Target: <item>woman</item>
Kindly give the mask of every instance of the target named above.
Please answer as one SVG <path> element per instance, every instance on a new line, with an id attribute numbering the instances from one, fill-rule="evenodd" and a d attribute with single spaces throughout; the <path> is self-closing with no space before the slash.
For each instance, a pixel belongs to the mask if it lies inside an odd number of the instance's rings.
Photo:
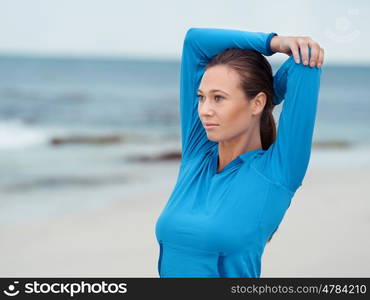
<path id="1" fill-rule="evenodd" d="M 251 32 L 227 29 L 191 28 L 186 34 L 183 47 L 180 76 L 180 101 L 182 160 L 176 185 L 156 224 L 156 235 L 160 248 L 158 270 L 160 277 L 260 277 L 262 253 L 266 244 L 278 227 L 296 191 L 301 185 L 309 162 L 316 112 L 324 54 L 319 45 L 308 37 L 283 37 L 273 33 Z M 276 52 L 290 55 L 273 77 L 271 66 L 262 54 L 269 56 Z M 274 106 L 284 100 L 277 135 L 272 112 Z"/>

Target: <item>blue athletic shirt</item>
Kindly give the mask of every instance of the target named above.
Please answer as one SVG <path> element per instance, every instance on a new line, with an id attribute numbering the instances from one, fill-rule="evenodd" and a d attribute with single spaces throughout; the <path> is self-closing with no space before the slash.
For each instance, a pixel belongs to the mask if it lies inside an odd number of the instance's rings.
<path id="1" fill-rule="evenodd" d="M 243 153 L 226 165 L 222 170 L 218 173 L 218 143 L 208 140 L 206 132 L 199 118 L 197 107 L 198 103 L 197 91 L 206 65 L 211 58 L 227 48 L 237 48 L 255 50 L 267 56 L 274 54 L 270 46 L 271 39 L 276 33 L 268 33 L 212 28 L 190 28 L 186 34 L 183 45 L 180 74 L 180 105 L 182 158 L 176 184 L 155 225 L 155 232 L 159 247 L 158 271 L 160 277 L 251 277 L 256 278 L 261 276 L 261 258 L 268 239 L 276 230 L 281 222 L 295 192 L 301 185 L 309 163 L 320 84 L 321 68 L 306 66 L 295 62 L 291 55 L 280 67 L 274 76 L 274 89 L 276 96 L 284 100 L 279 119 L 276 141 L 266 150 L 257 149 Z"/>

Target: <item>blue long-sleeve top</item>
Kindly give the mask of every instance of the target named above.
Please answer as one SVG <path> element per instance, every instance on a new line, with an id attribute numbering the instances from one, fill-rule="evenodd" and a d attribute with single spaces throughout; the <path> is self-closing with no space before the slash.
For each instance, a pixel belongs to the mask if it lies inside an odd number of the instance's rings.
<path id="1" fill-rule="evenodd" d="M 274 89 L 277 96 L 284 100 L 279 120 L 276 140 L 267 150 L 257 149 L 243 153 L 226 165 L 222 170 L 218 173 L 218 142 L 208 140 L 206 132 L 199 118 L 197 107 L 198 103 L 197 91 L 206 66 L 212 57 L 227 48 L 237 48 L 255 50 L 267 56 L 274 54 L 270 47 L 272 37 L 278 34 L 213 28 L 190 28 L 185 35 L 181 60 L 180 79 L 180 104 L 182 159 L 176 184 L 156 223 L 155 232 L 159 247 L 158 269 L 159 277 L 260 277 L 261 269 L 261 258 L 268 239 L 275 231 L 281 222 L 295 192 L 301 185 L 307 169 L 309 161 L 320 85 L 321 68 L 306 66 L 295 62 L 292 55 L 285 61 L 274 75 Z"/>

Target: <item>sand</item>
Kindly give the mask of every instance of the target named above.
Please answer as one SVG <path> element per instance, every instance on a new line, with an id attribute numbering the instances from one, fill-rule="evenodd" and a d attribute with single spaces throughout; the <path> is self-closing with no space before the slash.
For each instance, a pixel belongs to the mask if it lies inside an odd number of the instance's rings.
<path id="1" fill-rule="evenodd" d="M 172 190 L 177 178 L 179 161 L 163 163 L 154 163 L 149 167 L 151 176 L 140 183 L 130 191 L 122 187 L 92 189 L 73 195 L 77 199 L 101 198 L 111 197 L 112 200 L 88 210 L 67 210 L 62 214 L 15 224 L 4 224 L 0 226 L 0 277 L 158 277 L 157 264 L 159 250 L 155 237 L 155 223 Z M 370 277 L 370 200 L 369 193 L 370 165 L 369 161 L 337 165 L 325 162 L 325 155 L 314 152 L 303 184 L 296 193 L 281 225 L 263 253 L 261 277 Z M 346 162 L 351 155 L 346 152 L 339 152 L 336 158 Z"/>

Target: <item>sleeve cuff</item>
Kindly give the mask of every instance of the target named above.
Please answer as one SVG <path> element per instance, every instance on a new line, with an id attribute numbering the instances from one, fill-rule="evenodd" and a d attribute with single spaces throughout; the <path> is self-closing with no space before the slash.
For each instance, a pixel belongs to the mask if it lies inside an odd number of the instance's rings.
<path id="1" fill-rule="evenodd" d="M 267 55 L 271 55 L 275 53 L 277 52 L 272 51 L 271 48 L 271 40 L 273 37 L 278 35 L 277 33 L 273 32 L 271 33 L 270 33 L 266 41 L 266 45 Z"/>

